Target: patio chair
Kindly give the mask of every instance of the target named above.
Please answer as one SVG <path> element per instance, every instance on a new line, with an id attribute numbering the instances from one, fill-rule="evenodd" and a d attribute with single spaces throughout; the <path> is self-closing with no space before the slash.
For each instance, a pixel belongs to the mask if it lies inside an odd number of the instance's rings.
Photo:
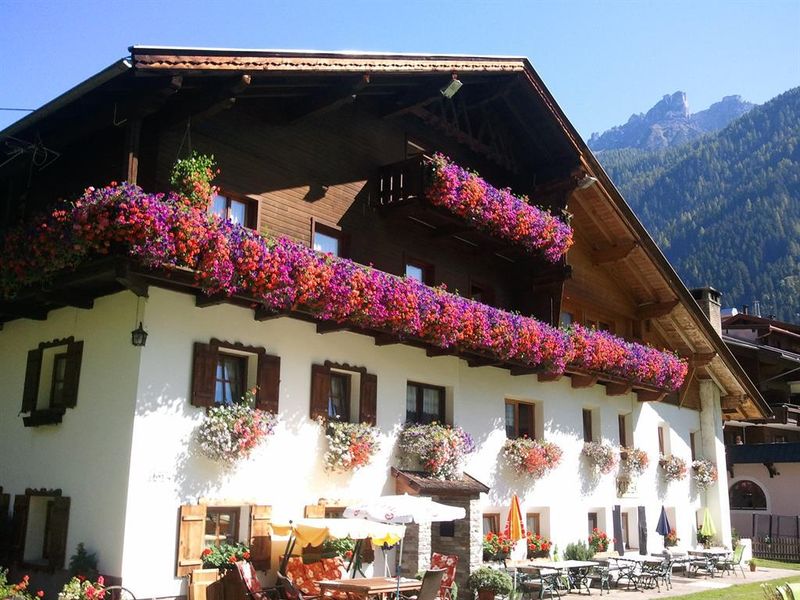
<path id="1" fill-rule="evenodd" d="M 692 559 L 689 563 L 689 574 L 695 576 L 699 573 L 702 573 L 713 578 L 716 572 L 716 568 L 713 559 L 709 556 Z"/>
<path id="2" fill-rule="evenodd" d="M 735 549 L 731 558 L 722 560 L 717 565 L 724 575 L 725 572 L 730 572 L 736 574 L 735 570 L 738 566 L 742 574 L 743 578 L 746 578 L 742 563 L 742 559 L 744 551 L 744 546 L 738 545 Z"/>
<path id="3" fill-rule="evenodd" d="M 425 572 L 422 579 L 422 583 L 418 593 L 413 596 L 403 596 L 409 600 L 435 600 L 438 596 L 446 570 L 442 569 L 430 569 Z"/>
<path id="4" fill-rule="evenodd" d="M 459 560 L 458 555 L 446 555 L 435 552 L 432 554 L 430 567 L 433 569 L 443 569 L 445 572 L 438 596 L 439 600 L 455 600 L 453 593 L 453 586 L 455 582 L 457 567 Z"/>
<path id="5" fill-rule="evenodd" d="M 610 586 L 612 579 L 612 572 L 618 570 L 618 569 L 611 567 L 607 561 L 602 565 L 602 560 L 600 565 L 591 568 L 588 574 L 587 578 L 589 586 L 594 580 L 598 581 L 598 586 L 600 589 L 601 596 L 604 588 L 610 595 Z"/>
<path id="6" fill-rule="evenodd" d="M 642 587 L 647 588 L 655 587 L 660 594 L 661 590 L 661 583 L 663 583 L 667 590 L 671 589 L 671 575 L 672 563 L 669 558 L 665 558 L 662 562 L 655 564 L 651 563 L 649 564 L 645 563 L 642 567 L 642 571 L 639 577 L 639 582 Z"/>
<path id="7" fill-rule="evenodd" d="M 524 579 L 519 583 L 522 590 L 522 595 L 528 594 L 532 597 L 534 593 L 538 592 L 538 598 L 542 599 L 546 593 L 551 596 L 561 597 L 558 571 L 533 567 L 522 567 L 518 570 L 524 575 Z"/>
<path id="8" fill-rule="evenodd" d="M 263 588 L 260 583 L 256 575 L 252 565 L 249 561 L 237 561 L 236 568 L 247 594 L 249 600 L 276 600 L 277 592 L 276 588 Z"/>
<path id="9" fill-rule="evenodd" d="M 279 572 L 276 572 L 277 577 L 276 586 L 279 597 L 283 600 L 310 600 L 317 597 L 304 595 L 294 584 L 291 579 Z"/>

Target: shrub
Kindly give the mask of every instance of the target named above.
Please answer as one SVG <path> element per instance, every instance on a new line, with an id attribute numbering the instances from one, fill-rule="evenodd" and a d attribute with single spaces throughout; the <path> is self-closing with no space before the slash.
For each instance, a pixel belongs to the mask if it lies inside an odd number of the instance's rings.
<path id="1" fill-rule="evenodd" d="M 564 551 L 564 560 L 578 560 L 582 561 L 591 560 L 595 553 L 583 540 L 576 543 L 571 543 L 567 545 Z"/>
<path id="2" fill-rule="evenodd" d="M 0 567 L 0 599 L 27 600 L 36 600 L 43 597 L 44 593 L 40 590 L 33 594 L 29 591 L 29 575 L 24 575 L 19 583 L 13 584 L 8 581 L 8 571 Z"/>
<path id="3" fill-rule="evenodd" d="M 89 579 L 93 579 L 98 575 L 97 566 L 98 562 L 96 553 L 89 553 L 82 542 L 77 545 L 75 554 L 70 557 L 69 566 L 69 572 L 71 576 L 82 576 Z"/>
<path id="4" fill-rule="evenodd" d="M 513 587 L 513 581 L 509 575 L 502 571 L 485 567 L 481 567 L 469 574 L 467 582 L 468 587 L 471 591 L 475 592 L 479 590 L 490 590 L 497 594 L 506 595 L 510 593 Z"/>

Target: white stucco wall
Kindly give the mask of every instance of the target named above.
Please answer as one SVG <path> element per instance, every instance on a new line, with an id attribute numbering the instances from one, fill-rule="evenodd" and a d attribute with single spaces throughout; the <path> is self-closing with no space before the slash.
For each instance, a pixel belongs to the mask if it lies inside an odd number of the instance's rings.
<path id="1" fill-rule="evenodd" d="M 128 478 L 129 453 L 138 376 L 138 349 L 131 345 L 130 332 L 135 326 L 137 303 L 134 294 L 125 292 L 96 300 L 92 310 L 65 308 L 51 312 L 46 321 L 17 320 L 5 324 L 0 335 L 0 406 L 0 485 L 12 495 L 24 493 L 26 488 L 62 489 L 63 495 L 71 498 L 66 556 L 68 560 L 80 541 L 90 550 L 98 552 L 100 572 L 118 576 L 121 571 L 124 515 Z M 24 427 L 20 411 L 28 352 L 40 343 L 68 337 L 84 341 L 77 406 L 67 410 L 60 424 L 28 428 Z M 31 545 L 37 544 L 36 523 L 31 524 Z M 25 553 L 31 558 L 35 553 L 29 550 Z"/>
<path id="2" fill-rule="evenodd" d="M 752 536 L 753 514 L 760 515 L 767 515 L 796 516 L 800 515 L 800 463 L 777 463 L 773 465 L 779 474 L 771 478 L 764 464 L 737 464 L 733 466 L 735 476 L 728 483 L 728 489 L 736 483 L 743 480 L 753 481 L 763 490 L 766 498 L 767 506 L 765 511 L 735 510 L 731 509 L 731 524 L 741 535 Z M 782 524 L 785 528 L 789 526 L 790 520 L 785 520 Z"/>
<path id="3" fill-rule="evenodd" d="M 152 288 L 144 319 L 151 338 L 142 353 L 132 450 L 122 578 L 140 597 L 185 594 L 185 584 L 174 578 L 179 504 L 195 502 L 201 497 L 272 505 L 275 520 L 302 517 L 303 506 L 323 499 L 356 500 L 394 492 L 394 482 L 389 476 L 395 435 L 405 416 L 405 390 L 409 380 L 446 386 L 453 421 L 474 435 L 478 449 L 466 466 L 466 471 L 492 488 L 482 501 L 486 512 L 499 512 L 504 520 L 511 493 L 519 493 L 524 511 L 542 513 L 542 527 L 562 547 L 587 536 L 587 511 L 598 510 L 600 525 L 611 533 L 611 508 L 615 503 L 630 511 L 631 542 L 636 546 L 636 506 L 646 505 L 650 551 L 661 549 L 661 540 L 654 530 L 662 504 L 668 507 L 679 535 L 686 544 L 694 543 L 696 515 L 703 501 L 689 479 L 666 486 L 657 472 L 658 424 L 669 424 L 668 449 L 690 461 L 689 433 L 700 429 L 699 412 L 668 405 L 639 403 L 635 395 L 609 397 L 601 386 L 573 390 L 568 379 L 540 384 L 534 376 L 511 376 L 507 371 L 490 367 L 472 368 L 454 357 L 428 358 L 422 350 L 401 345 L 375 346 L 372 338 L 347 332 L 318 335 L 314 325 L 285 317 L 258 323 L 249 310 L 229 305 L 195 308 L 193 296 Z M 276 433 L 246 462 L 228 472 L 194 452 L 193 433 L 205 412 L 189 404 L 193 341 L 207 342 L 211 338 L 265 347 L 269 353 L 281 355 L 280 423 Z M 383 432 L 381 452 L 371 465 L 351 475 L 329 475 L 320 466 L 325 441 L 319 426 L 309 420 L 310 365 L 327 360 L 361 366 L 378 375 L 378 425 Z M 541 402 L 545 437 L 559 444 L 565 452 L 560 468 L 532 485 L 497 467 L 504 436 L 504 398 Z M 631 413 L 634 444 L 647 450 L 652 463 L 639 482 L 636 497 L 618 499 L 613 474 L 591 481 L 581 459 L 581 408 L 596 408 L 601 436 L 614 445 L 618 444 L 617 414 Z"/>

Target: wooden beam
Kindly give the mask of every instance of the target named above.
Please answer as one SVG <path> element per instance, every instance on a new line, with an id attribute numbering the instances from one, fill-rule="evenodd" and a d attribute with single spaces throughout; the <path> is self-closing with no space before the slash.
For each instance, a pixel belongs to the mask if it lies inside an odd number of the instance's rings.
<path id="1" fill-rule="evenodd" d="M 630 255 L 633 250 L 639 246 L 638 242 L 633 240 L 619 242 L 618 244 L 597 249 L 591 252 L 591 260 L 594 265 L 604 264 L 621 260 Z"/>
<path id="2" fill-rule="evenodd" d="M 404 115 L 441 98 L 441 88 L 448 84 L 452 80 L 452 76 L 450 75 L 445 79 L 444 75 L 441 79 L 435 78 L 432 85 L 421 88 L 414 88 L 397 101 L 390 109 L 380 115 L 382 118 L 389 119 Z"/>
<path id="3" fill-rule="evenodd" d="M 541 373 L 541 372 L 537 374 L 537 380 L 540 382 L 548 382 L 559 381 L 563 377 L 563 373 Z"/>
<path id="4" fill-rule="evenodd" d="M 320 334 L 324 334 L 342 331 L 349 329 L 349 327 L 346 323 L 330 322 L 319 322 L 316 326 L 316 331 Z"/>
<path id="5" fill-rule="evenodd" d="M 431 348 L 426 348 L 426 354 L 428 357 L 451 356 L 457 355 L 457 350 L 454 348 Z"/>
<path id="6" fill-rule="evenodd" d="M 535 368 L 531 367 L 532 368 L 524 367 L 512 367 L 510 370 L 510 374 L 513 376 L 519 376 L 536 374 L 540 373 L 540 369 Z"/>
<path id="7" fill-rule="evenodd" d="M 653 319 L 669 315 L 679 304 L 679 300 L 675 300 L 664 302 L 658 302 L 640 305 L 637 307 L 636 314 L 636 318 L 639 320 Z"/>
<path id="8" fill-rule="evenodd" d="M 42 302 L 64 305 L 82 309 L 92 309 L 94 305 L 94 300 L 92 296 L 67 290 L 56 292 L 39 292 L 34 296 Z"/>
<path id="9" fill-rule="evenodd" d="M 158 115 L 159 124 L 165 128 L 190 118 L 194 121 L 202 120 L 233 106 L 236 100 L 236 96 L 240 95 L 250 84 L 252 79 L 249 74 L 243 74 L 237 77 L 227 79 L 215 87 L 210 87 L 207 91 L 183 102 L 168 107 Z"/>
<path id="10" fill-rule="evenodd" d="M 314 99 L 310 105 L 293 117 L 289 119 L 289 123 L 296 123 L 331 112 L 345 105 L 354 101 L 355 97 L 367 87 L 370 82 L 370 78 L 369 74 L 364 74 L 358 80 L 349 82 L 335 87 L 324 94 Z"/>
<path id="11" fill-rule="evenodd" d="M 666 396 L 666 392 L 655 391 L 647 390 L 637 390 L 637 396 L 639 402 L 658 402 L 662 400 Z"/>
<path id="12" fill-rule="evenodd" d="M 609 382 L 605 383 L 606 391 L 607 396 L 619 396 L 629 394 L 632 390 L 632 385 L 626 383 Z"/>
<path id="13" fill-rule="evenodd" d="M 705 367 L 709 365 L 713 360 L 717 354 L 716 352 L 712 352 L 708 353 L 698 353 L 692 354 L 689 358 L 689 366 L 694 369 L 695 368 Z"/>
<path id="14" fill-rule="evenodd" d="M 265 321 L 270 320 L 281 317 L 286 315 L 287 313 L 273 310 L 261 305 L 256 308 L 254 312 L 254 319 L 258 321 Z"/>
<path id="15" fill-rule="evenodd" d="M 590 387 L 596 384 L 598 380 L 598 376 L 589 374 L 585 375 L 579 374 L 571 374 L 571 387 L 576 389 Z"/>
<path id="16" fill-rule="evenodd" d="M 397 336 L 389 334 L 374 334 L 374 342 L 376 346 L 385 346 L 390 345 L 399 344 L 403 343 L 403 340 Z"/>
<path id="17" fill-rule="evenodd" d="M 33 320 L 43 321 L 47 319 L 48 311 L 42 308 L 34 307 L 27 304 L 21 304 L 10 302 L 0 302 L 0 313 L 12 317 L 25 318 Z"/>
<path id="18" fill-rule="evenodd" d="M 219 305 L 225 302 L 229 297 L 221 293 L 209 295 L 200 292 L 195 295 L 195 306 L 201 308 Z"/>
<path id="19" fill-rule="evenodd" d="M 124 159 L 126 168 L 124 175 L 124 180 L 133 184 L 137 184 L 139 163 L 140 143 L 142 124 L 142 120 L 138 118 L 130 120 L 127 125 L 125 133 L 125 154 Z"/>
<path id="20" fill-rule="evenodd" d="M 126 265 L 119 265 L 116 270 L 115 280 L 124 287 L 139 297 L 147 298 L 149 287 L 144 278 L 130 271 Z"/>
<path id="21" fill-rule="evenodd" d="M 740 406 L 744 401 L 746 397 L 743 395 L 729 395 L 725 396 L 722 396 L 720 400 L 722 409 L 732 409 L 739 410 Z"/>
<path id="22" fill-rule="evenodd" d="M 473 368 L 488 366 L 501 367 L 503 364 L 503 362 L 496 359 L 485 358 L 481 357 L 475 357 L 473 358 L 467 358 L 466 361 L 469 367 L 475 367 Z"/>

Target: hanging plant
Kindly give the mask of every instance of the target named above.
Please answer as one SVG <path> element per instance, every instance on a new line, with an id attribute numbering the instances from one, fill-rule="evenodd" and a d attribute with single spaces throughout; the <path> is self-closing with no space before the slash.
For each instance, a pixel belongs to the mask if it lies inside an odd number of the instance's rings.
<path id="1" fill-rule="evenodd" d="M 377 439 L 378 429 L 366 423 L 351 423 L 335 421 L 330 421 L 322 424 L 325 428 L 328 447 L 323 459 L 326 471 L 343 472 L 356 470 L 368 464 L 380 447 Z"/>
<path id="2" fill-rule="evenodd" d="M 451 427 L 434 422 L 429 424 L 406 424 L 399 434 L 398 445 L 401 464 L 407 468 L 420 468 L 435 478 L 446 480 L 458 479 L 461 474 L 461 469 L 466 456 L 474 450 L 474 442 L 471 436 L 459 427 Z"/>
<path id="3" fill-rule="evenodd" d="M 692 462 L 691 466 L 693 472 L 692 476 L 695 481 L 698 488 L 702 489 L 706 489 L 714 484 L 718 478 L 718 472 L 716 467 L 711 461 L 704 459 L 700 459 Z"/>
<path id="4" fill-rule="evenodd" d="M 613 470 L 617 463 L 617 454 L 611 446 L 598 442 L 585 442 L 582 449 L 582 454 L 593 468 L 603 474 L 608 474 Z"/>
<path id="5" fill-rule="evenodd" d="M 621 449 L 620 454 L 620 465 L 623 471 L 630 476 L 637 477 L 641 475 L 647 468 L 649 464 L 649 458 L 646 452 L 641 449 L 633 447 L 626 447 Z"/>
<path id="6" fill-rule="evenodd" d="M 278 418 L 271 412 L 253 408 L 255 399 L 255 387 L 247 392 L 240 403 L 218 406 L 210 408 L 199 427 L 196 434 L 201 453 L 212 460 L 229 465 L 249 457 L 252 451 L 269 435 L 273 433 Z"/>
<path id="7" fill-rule="evenodd" d="M 546 473 L 558 466 L 561 460 L 563 452 L 560 447 L 551 442 L 540 440 L 535 440 L 525 437 L 505 441 L 502 454 L 507 464 L 519 475 L 526 475 L 536 479 L 543 477 Z"/>
<path id="8" fill-rule="evenodd" d="M 661 456 L 659 464 L 663 472 L 664 480 L 668 482 L 675 481 L 680 481 L 686 478 L 687 472 L 687 465 L 685 460 L 679 457 L 672 455 Z"/>
<path id="9" fill-rule="evenodd" d="M 172 187 L 179 195 L 187 200 L 189 205 L 204 211 L 208 210 L 211 200 L 218 191 L 217 187 L 212 184 L 213 180 L 219 173 L 213 155 L 203 155 L 193 151 L 188 158 L 177 160 L 172 169 L 170 176 L 170 183 Z"/>

